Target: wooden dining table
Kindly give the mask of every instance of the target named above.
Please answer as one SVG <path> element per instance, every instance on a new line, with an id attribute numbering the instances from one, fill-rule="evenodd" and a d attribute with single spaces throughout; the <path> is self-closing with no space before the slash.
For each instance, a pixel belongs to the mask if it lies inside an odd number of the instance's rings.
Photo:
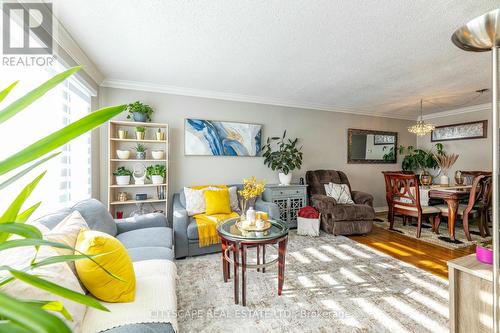
<path id="1" fill-rule="evenodd" d="M 471 186 L 470 185 L 466 186 L 461 186 L 439 187 L 434 187 L 429 190 L 429 198 L 437 199 L 441 199 L 445 201 L 448 207 L 448 228 L 450 240 L 454 242 L 455 240 L 455 227 L 458 209 L 460 201 L 468 198 L 471 190 Z"/>

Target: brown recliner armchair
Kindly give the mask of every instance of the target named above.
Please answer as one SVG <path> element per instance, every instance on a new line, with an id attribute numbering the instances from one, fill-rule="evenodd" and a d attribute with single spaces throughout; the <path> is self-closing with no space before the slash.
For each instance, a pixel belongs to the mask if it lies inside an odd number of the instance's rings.
<path id="1" fill-rule="evenodd" d="M 340 171 L 329 170 L 306 171 L 306 178 L 308 186 L 309 203 L 321 213 L 321 226 L 322 230 L 335 235 L 367 234 L 371 232 L 375 215 L 373 207 L 373 195 L 359 191 L 352 191 L 346 174 Z M 355 204 L 338 204 L 335 199 L 326 195 L 324 185 L 330 183 L 347 184 L 351 193 L 351 197 Z"/>

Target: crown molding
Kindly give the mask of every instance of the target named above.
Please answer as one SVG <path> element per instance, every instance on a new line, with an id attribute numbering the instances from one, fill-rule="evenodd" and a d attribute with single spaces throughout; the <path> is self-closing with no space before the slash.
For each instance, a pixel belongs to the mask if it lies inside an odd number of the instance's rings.
<path id="1" fill-rule="evenodd" d="M 490 103 L 484 103 L 486 104 L 481 104 L 477 105 L 464 107 L 456 109 L 443 111 L 425 115 L 423 116 L 423 120 L 427 120 L 444 117 L 467 113 L 483 111 L 487 110 L 491 110 L 492 104 Z"/>
<path id="2" fill-rule="evenodd" d="M 312 103 L 306 103 L 273 98 L 247 95 L 221 92 L 158 84 L 146 82 L 124 80 L 106 79 L 99 85 L 102 87 L 122 89 L 161 93 L 176 95 L 205 98 L 231 101 L 270 105 L 324 111 L 346 113 L 358 115 L 407 120 L 414 120 L 413 117 L 381 113 L 372 113 L 349 108 Z"/>

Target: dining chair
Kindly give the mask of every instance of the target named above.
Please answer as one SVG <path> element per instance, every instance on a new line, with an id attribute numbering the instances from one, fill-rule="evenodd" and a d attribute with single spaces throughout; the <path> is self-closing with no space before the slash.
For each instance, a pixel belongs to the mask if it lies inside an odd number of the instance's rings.
<path id="1" fill-rule="evenodd" d="M 404 217 L 413 217 L 417 218 L 417 226 L 416 237 L 420 238 L 421 234 L 422 222 L 424 218 L 429 218 L 433 229 L 435 229 L 436 219 L 441 212 L 439 209 L 433 206 L 422 206 L 420 200 L 420 194 L 418 176 L 414 174 L 388 173 L 387 175 L 389 184 L 391 205 L 389 222 L 390 224 L 390 230 L 394 230 L 394 215 L 398 214 Z"/>
<path id="2" fill-rule="evenodd" d="M 473 182 L 475 177 L 482 175 L 491 176 L 492 174 L 492 172 L 488 171 L 461 171 L 462 176 L 465 178 L 465 185 L 472 185 Z"/>
<path id="3" fill-rule="evenodd" d="M 489 236 L 488 216 L 488 212 L 491 201 L 492 181 L 492 176 L 483 174 L 475 177 L 473 181 L 467 204 L 459 204 L 457 211 L 457 216 L 462 218 L 464 232 L 468 241 L 472 241 L 472 240 L 469 230 L 469 218 L 479 215 L 479 229 L 481 237 Z M 442 204 L 435 206 L 441 210 L 441 215 L 447 217 L 449 209 L 447 205 Z M 438 217 L 435 227 L 436 234 L 439 232 L 439 226 L 442 218 Z"/>
<path id="4" fill-rule="evenodd" d="M 392 208 L 392 197 L 391 193 L 392 193 L 390 184 L 390 180 L 389 175 L 394 174 L 414 174 L 413 172 L 405 171 L 401 170 L 403 171 L 382 171 L 383 176 L 384 176 L 386 195 L 386 200 L 388 208 L 387 219 L 390 220 Z M 406 225 L 406 217 L 403 217 L 403 225 Z"/>

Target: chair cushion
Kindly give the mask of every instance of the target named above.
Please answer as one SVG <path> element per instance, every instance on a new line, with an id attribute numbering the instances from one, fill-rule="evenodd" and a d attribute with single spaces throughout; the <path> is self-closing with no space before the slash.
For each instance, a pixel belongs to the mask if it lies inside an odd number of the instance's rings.
<path id="1" fill-rule="evenodd" d="M 346 221 L 357 220 L 355 221 L 367 220 L 369 221 L 374 219 L 375 215 L 374 209 L 368 205 L 363 205 L 355 204 L 351 205 L 347 204 L 337 204 L 331 208 L 332 219 L 335 221 Z"/>
<path id="2" fill-rule="evenodd" d="M 148 228 L 133 230 L 120 234 L 116 236 L 117 238 L 127 249 L 141 247 L 163 247 L 172 248 L 172 228 L 156 227 L 152 228 Z"/>
<path id="3" fill-rule="evenodd" d="M 140 247 L 127 249 L 128 252 L 132 261 L 135 262 L 145 260 L 150 260 L 154 259 L 167 260 L 174 261 L 174 253 L 171 248 L 163 247 L 155 247 L 149 246 L 147 247 Z"/>
<path id="4" fill-rule="evenodd" d="M 441 212 L 441 210 L 435 206 L 421 206 L 422 212 L 424 214 L 437 214 Z M 396 205 L 393 206 L 396 208 L 412 211 L 416 212 L 418 208 L 414 207 L 410 207 L 396 204 Z"/>
<path id="5" fill-rule="evenodd" d="M 444 204 L 440 204 L 440 205 L 433 206 L 439 209 L 443 215 L 448 215 L 448 206 Z M 461 216 L 462 214 L 463 216 L 464 211 L 467 206 L 468 205 L 462 204 L 460 204 L 457 210 L 457 214 Z M 475 211 L 477 210 L 472 209 L 470 213 L 472 214 L 477 212 Z"/>

